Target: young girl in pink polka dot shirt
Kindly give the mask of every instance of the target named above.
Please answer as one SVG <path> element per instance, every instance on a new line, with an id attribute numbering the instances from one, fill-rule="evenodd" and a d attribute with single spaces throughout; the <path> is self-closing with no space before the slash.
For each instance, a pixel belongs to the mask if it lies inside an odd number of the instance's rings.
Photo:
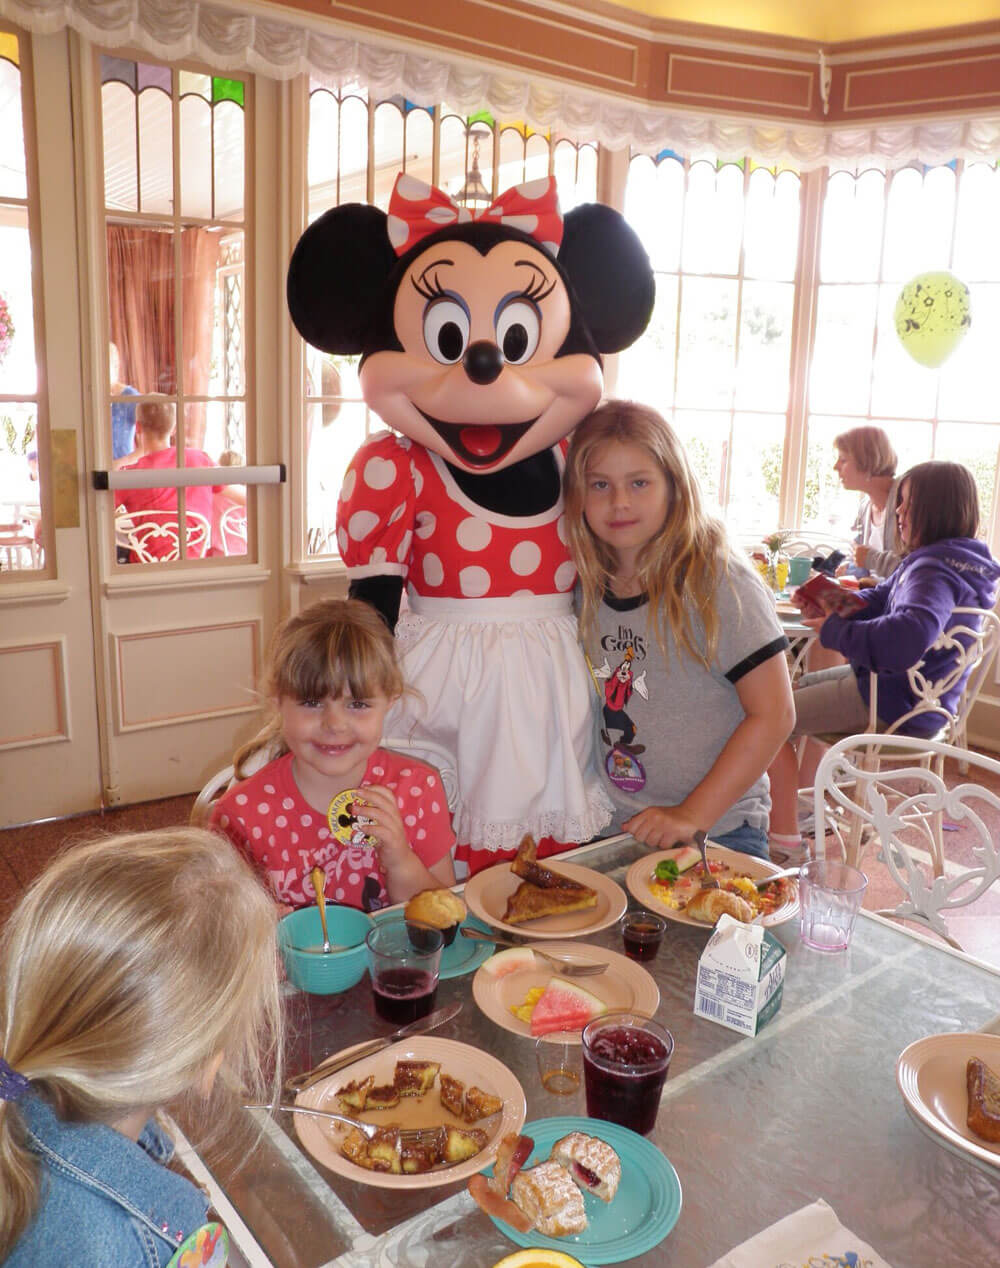
<path id="1" fill-rule="evenodd" d="M 428 764 L 379 746 L 385 714 L 404 689 L 391 633 L 374 609 L 357 600 L 326 600 L 311 606 L 279 627 L 270 651 L 266 689 L 278 712 L 269 727 L 238 753 L 233 763 L 239 776 L 251 755 L 278 740 L 283 753 L 216 801 L 210 820 L 258 870 L 279 904 L 291 910 L 314 902 L 309 873 L 316 865 L 325 869 L 327 900 L 369 911 L 405 900 L 422 889 L 455 884 L 451 854 L 455 840 L 440 773 Z M 358 792 L 335 808 L 332 827 L 327 818 L 333 801 L 353 789 Z"/>

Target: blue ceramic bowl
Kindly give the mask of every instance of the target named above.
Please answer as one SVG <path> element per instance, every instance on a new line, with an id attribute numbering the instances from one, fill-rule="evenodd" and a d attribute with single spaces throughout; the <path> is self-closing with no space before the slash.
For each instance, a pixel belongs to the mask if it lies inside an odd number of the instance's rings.
<path id="1" fill-rule="evenodd" d="M 288 914 L 278 923 L 278 941 L 289 980 L 303 991 L 313 994 L 336 994 L 358 984 L 366 971 L 367 963 L 365 939 L 373 924 L 370 916 L 352 907 L 328 905 L 326 911 L 330 942 L 348 948 L 327 954 L 306 952 L 295 948 L 320 947 L 323 941 L 322 929 L 317 906 L 311 906 Z"/>

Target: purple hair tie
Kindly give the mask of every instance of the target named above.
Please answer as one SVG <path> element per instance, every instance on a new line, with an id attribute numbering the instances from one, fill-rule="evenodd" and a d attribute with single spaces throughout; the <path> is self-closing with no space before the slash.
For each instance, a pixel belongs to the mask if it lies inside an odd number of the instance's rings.
<path id="1" fill-rule="evenodd" d="M 28 1078 L 15 1070 L 0 1056 L 0 1101 L 17 1102 L 21 1100 L 29 1090 L 30 1084 Z"/>

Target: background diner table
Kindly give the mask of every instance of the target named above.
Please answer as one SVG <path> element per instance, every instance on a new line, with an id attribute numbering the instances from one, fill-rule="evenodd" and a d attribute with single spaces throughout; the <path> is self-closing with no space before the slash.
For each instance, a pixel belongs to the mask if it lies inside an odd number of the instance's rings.
<path id="1" fill-rule="evenodd" d="M 823 1198 L 845 1226 L 873 1247 L 892 1268 L 925 1268 L 994 1263 L 1000 1238 L 1000 1170 L 949 1149 L 911 1120 L 895 1083 L 896 1057 L 911 1042 L 934 1033 L 995 1029 L 1000 1003 L 1000 971 L 863 911 L 847 952 L 825 956 L 800 944 L 797 918 L 771 929 L 788 950 L 782 1008 L 753 1039 L 692 1014 L 696 967 L 710 931 L 670 921 L 658 958 L 644 965 L 657 980 L 662 999 L 656 1016 L 674 1035 L 675 1047 L 652 1140 L 676 1168 L 684 1196 L 679 1220 L 667 1237 L 631 1263 L 672 1268 L 705 1268 L 726 1252 L 795 1210 Z M 487 1268 L 518 1248 L 474 1205 L 463 1184 L 407 1192 L 364 1186 L 331 1174 L 299 1147 L 292 1114 L 254 1111 L 264 1130 L 258 1147 L 241 1168 L 213 1165 L 220 1213 L 252 1266 L 272 1263 L 278 1268 L 435 1268 Z M 472 1000 L 472 974 L 439 983 L 436 1007 L 461 999 L 463 1010 L 434 1034 L 480 1047 L 507 1065 L 520 1081 L 527 1099 L 527 1120 L 586 1113 L 584 1090 L 558 1097 L 543 1090 L 535 1064 L 534 1042 L 502 1029 L 484 1016 Z M 308 1069 L 328 1054 L 393 1029 L 374 1015 L 368 976 L 341 996 L 307 996 L 288 986 L 289 1074 Z M 627 867 L 646 851 L 630 837 L 615 837 L 559 856 L 607 874 L 623 886 Z M 577 939 L 622 951 L 618 928 Z"/>

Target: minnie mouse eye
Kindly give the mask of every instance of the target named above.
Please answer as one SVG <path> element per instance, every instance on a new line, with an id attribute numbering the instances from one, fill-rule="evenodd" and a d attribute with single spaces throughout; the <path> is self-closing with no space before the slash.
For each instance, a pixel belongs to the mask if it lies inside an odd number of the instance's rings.
<path id="1" fill-rule="evenodd" d="M 540 331 L 540 319 L 537 308 L 526 299 L 516 299 L 507 304 L 500 313 L 496 322 L 497 342 L 507 363 L 521 364 L 529 360 L 538 346 Z"/>
<path id="2" fill-rule="evenodd" d="M 470 328 L 469 315 L 460 303 L 450 298 L 442 298 L 431 303 L 425 311 L 423 324 L 425 345 L 433 358 L 443 364 L 453 364 L 461 360 L 468 344 Z"/>

